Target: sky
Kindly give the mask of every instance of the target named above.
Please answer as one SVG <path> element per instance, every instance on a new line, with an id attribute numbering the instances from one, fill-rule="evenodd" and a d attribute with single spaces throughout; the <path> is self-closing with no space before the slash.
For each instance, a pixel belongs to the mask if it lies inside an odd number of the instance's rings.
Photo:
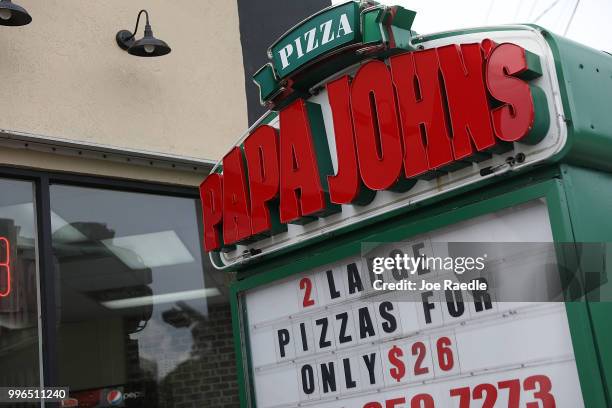
<path id="1" fill-rule="evenodd" d="M 612 52 L 612 0 L 468 0 L 464 1 L 448 0 L 379 0 L 380 4 L 399 5 L 418 12 L 413 27 L 419 34 L 425 34 L 462 28 L 515 23 L 536 23 L 551 31 L 595 48 Z M 342 3 L 347 0 L 332 0 L 332 4 Z"/>

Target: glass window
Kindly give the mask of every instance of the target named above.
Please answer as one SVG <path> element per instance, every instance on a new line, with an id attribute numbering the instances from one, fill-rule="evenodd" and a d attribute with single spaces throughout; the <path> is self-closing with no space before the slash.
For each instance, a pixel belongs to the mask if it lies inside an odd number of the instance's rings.
<path id="1" fill-rule="evenodd" d="M 33 201 L 34 197 L 32 182 L 0 179 L 0 386 L 40 386 L 38 311 L 38 279 L 36 253 L 37 240 L 35 214 Z"/>
<path id="2" fill-rule="evenodd" d="M 214 271 L 201 248 L 199 201 L 194 199 L 58 185 L 51 185 L 52 239 L 59 290 L 57 304 L 59 309 L 58 346 L 59 383 L 70 387 L 71 397 L 78 399 L 80 408 L 115 406 L 138 407 L 215 407 L 238 406 L 231 320 L 224 274 Z"/>

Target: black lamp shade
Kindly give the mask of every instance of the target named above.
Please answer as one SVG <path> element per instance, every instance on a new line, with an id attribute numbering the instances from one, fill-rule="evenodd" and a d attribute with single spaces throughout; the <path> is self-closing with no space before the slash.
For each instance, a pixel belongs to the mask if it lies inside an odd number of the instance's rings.
<path id="1" fill-rule="evenodd" d="M 145 36 L 145 37 L 137 41 L 128 49 L 128 53 L 132 55 L 143 57 L 151 57 L 162 56 L 167 54 L 171 52 L 171 48 L 163 41 L 156 38 L 152 36 Z"/>
<path id="2" fill-rule="evenodd" d="M 120 30 L 116 35 L 116 41 L 120 48 L 127 50 L 128 53 L 135 56 L 144 57 L 153 57 L 162 56 L 170 53 L 171 49 L 167 43 L 154 37 L 152 29 L 149 20 L 149 15 L 146 9 L 142 9 L 138 14 L 136 25 L 133 33 L 127 30 Z M 146 21 L 143 38 L 139 40 L 135 40 L 135 35 L 137 32 L 140 18 L 143 13 L 146 15 Z"/>
<path id="3" fill-rule="evenodd" d="M 171 52 L 171 49 L 165 42 L 154 37 L 151 27 L 148 23 L 145 26 L 144 34 L 143 38 L 134 42 L 128 49 L 129 54 L 142 57 L 153 57 L 166 55 Z"/>
<path id="4" fill-rule="evenodd" d="M 29 24 L 32 20 L 32 18 L 26 10 L 22 7 L 18 5 L 13 3 L 9 0 L 0 0 L 0 25 L 9 26 L 21 26 Z M 10 17 L 6 19 L 1 17 L 4 15 L 10 15 Z"/>

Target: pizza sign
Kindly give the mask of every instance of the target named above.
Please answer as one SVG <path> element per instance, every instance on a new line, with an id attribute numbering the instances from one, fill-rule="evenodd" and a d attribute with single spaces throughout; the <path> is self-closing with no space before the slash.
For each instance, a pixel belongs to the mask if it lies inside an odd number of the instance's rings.
<path id="1" fill-rule="evenodd" d="M 270 47 L 270 61 L 255 76 L 263 101 L 271 112 L 249 129 L 200 186 L 203 217 L 203 240 L 206 251 L 217 253 L 216 265 L 232 266 L 250 262 L 249 258 L 288 248 L 298 242 L 318 239 L 321 230 L 338 231 L 362 220 L 373 217 L 469 186 L 508 170 L 515 171 L 551 158 L 565 146 L 566 134 L 554 63 L 547 41 L 532 27 L 520 26 L 507 29 L 424 38 L 414 36 L 411 26 L 415 13 L 398 6 L 389 7 L 362 2 L 349 2 L 324 10 L 290 30 Z"/>
<path id="2" fill-rule="evenodd" d="M 536 113 L 544 110 L 546 101 L 529 82 L 541 75 L 539 58 L 518 45 L 484 40 L 480 43 L 457 44 L 421 51 L 403 53 L 389 58 L 388 64 L 373 60 L 362 65 L 353 76 L 345 75 L 325 84 L 333 117 L 336 149 L 343 154 L 338 156 L 338 170 L 333 175 L 320 107 L 299 97 L 279 112 L 279 130 L 269 125 L 261 125 L 252 131 L 241 147 L 234 147 L 223 159 L 223 174 L 210 174 L 201 186 L 204 215 L 204 241 L 206 250 L 210 251 L 274 233 L 272 214 L 278 212 L 280 224 L 304 223 L 313 217 L 324 217 L 340 210 L 339 205 L 366 205 L 376 191 L 409 191 L 421 177 L 427 179 L 478 160 L 485 154 L 507 148 L 507 143 L 518 142 L 533 144 L 541 141 L 548 128 L 548 116 L 539 117 Z"/>
<path id="3" fill-rule="evenodd" d="M 374 281 L 399 282 L 403 278 L 392 271 L 376 274 L 372 261 L 374 257 L 421 253 L 431 256 L 447 256 L 451 251 L 451 243 L 443 243 L 450 236 L 467 238 L 474 230 L 493 232 L 495 236 L 506 236 L 524 228 L 539 228 L 532 238 L 544 241 L 551 238 L 545 207 L 540 201 L 522 207 L 475 219 L 402 242 L 380 245 L 371 253 L 357 254 L 245 292 L 245 330 L 248 343 L 254 393 L 252 405 L 262 408 L 308 406 L 324 408 L 354 407 L 359 408 L 415 407 L 422 408 L 449 407 L 460 408 L 475 407 L 579 407 L 583 405 L 564 304 L 500 301 L 500 288 L 492 287 L 483 291 L 448 289 L 437 291 L 425 289 L 406 294 L 395 291 L 373 291 Z M 495 263 L 501 277 L 522 275 L 530 285 L 538 285 L 544 277 L 542 268 L 554 254 L 553 245 L 535 247 L 531 242 L 511 251 L 501 251 Z M 419 272 L 421 278 L 429 282 L 440 282 L 448 278 L 448 272 L 438 268 L 429 268 Z"/>

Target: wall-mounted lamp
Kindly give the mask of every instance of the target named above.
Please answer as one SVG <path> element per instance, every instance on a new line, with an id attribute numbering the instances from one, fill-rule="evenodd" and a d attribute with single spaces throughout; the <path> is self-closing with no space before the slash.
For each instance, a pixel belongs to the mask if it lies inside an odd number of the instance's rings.
<path id="1" fill-rule="evenodd" d="M 120 30 L 116 35 L 116 40 L 118 45 L 132 55 L 143 57 L 152 57 L 165 55 L 171 52 L 171 49 L 165 42 L 154 37 L 149 21 L 149 16 L 147 10 L 141 10 L 138 14 L 136 26 L 133 33 L 127 30 Z M 135 40 L 135 36 L 138 28 L 140 18 L 143 12 L 146 16 L 146 21 L 144 33 L 144 37 L 139 40 Z"/>
<path id="2" fill-rule="evenodd" d="M 22 7 L 18 5 L 11 2 L 11 0 L 0 0 L 0 25 L 9 26 L 21 26 L 29 24 L 32 20 L 32 18 L 26 10 Z"/>

